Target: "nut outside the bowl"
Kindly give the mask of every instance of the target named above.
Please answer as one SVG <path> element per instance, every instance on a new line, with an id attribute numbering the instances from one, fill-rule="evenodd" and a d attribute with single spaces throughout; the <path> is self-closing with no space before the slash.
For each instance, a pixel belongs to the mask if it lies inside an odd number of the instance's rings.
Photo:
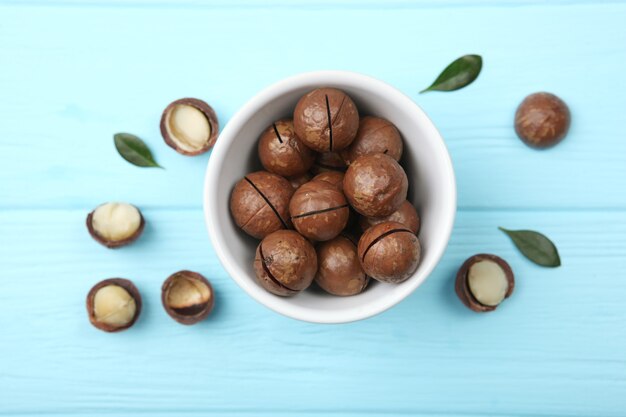
<path id="1" fill-rule="evenodd" d="M 92 287 L 87 296 L 86 301 L 87 312 L 90 321 L 93 326 L 103 331 L 111 333 L 125 330 L 134 325 L 141 313 L 142 303 L 141 295 L 136 287 L 130 280 L 122 278 L 110 278 L 99 282 Z M 119 317 L 119 320 L 113 320 L 112 313 L 108 312 L 105 317 L 99 317 L 98 310 L 100 302 L 95 298 L 101 290 L 107 288 L 121 289 L 120 293 L 112 294 L 107 298 L 120 297 L 128 297 L 127 304 L 131 309 L 128 313 L 130 317 Z M 112 302 L 106 299 L 102 301 L 104 308 L 110 309 L 110 306 L 106 305 Z M 117 315 L 120 316 L 125 312 L 112 312 Z"/>
<path id="2" fill-rule="evenodd" d="M 162 115 L 160 125 L 160 130 L 163 138 L 166 144 L 179 153 L 188 156 L 195 156 L 206 152 L 212 148 L 217 140 L 219 129 L 219 125 L 216 113 L 211 106 L 201 100 L 193 98 L 183 98 L 173 102 L 167 106 Z M 183 125 L 185 129 L 193 128 L 187 132 L 183 132 Z M 178 114 L 180 114 L 180 121 L 178 121 Z"/>
<path id="3" fill-rule="evenodd" d="M 202 275 L 196 272 L 185 270 L 181 270 L 169 276 L 165 281 L 162 286 L 161 298 L 162 304 L 167 314 L 176 321 L 182 324 L 191 325 L 199 322 L 205 319 L 211 312 L 214 306 L 214 291 L 209 281 Z"/>
<path id="4" fill-rule="evenodd" d="M 106 203 L 100 205 L 88 214 L 86 218 L 86 226 L 91 237 L 99 243 L 108 248 L 113 249 L 128 245 L 132 243 L 140 237 L 145 227 L 145 220 L 140 210 L 136 207 L 130 204 L 124 203 Z M 138 225 L 135 218 L 133 230 L 129 230 L 127 233 L 123 230 L 119 230 L 119 221 L 128 223 L 127 214 L 123 214 L 119 218 L 115 213 L 116 208 L 126 209 L 130 209 L 135 216 L 139 215 L 139 219 Z M 95 221 L 99 217 L 95 214 L 100 210 L 106 210 L 110 211 L 105 216 L 106 223 L 102 225 L 96 225 Z M 103 227 L 107 229 L 105 234 L 98 227 Z M 107 233 L 113 234 L 117 236 L 107 236 Z M 111 230 L 117 228 L 118 230 Z"/>

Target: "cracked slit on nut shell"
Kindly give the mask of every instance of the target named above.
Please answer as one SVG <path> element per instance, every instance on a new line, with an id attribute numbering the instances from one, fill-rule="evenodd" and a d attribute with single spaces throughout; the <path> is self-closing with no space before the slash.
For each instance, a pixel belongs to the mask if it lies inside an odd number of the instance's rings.
<path id="1" fill-rule="evenodd" d="M 273 128 L 275 133 L 278 140 L 282 145 L 283 141 L 277 127 L 275 123 L 273 123 Z"/>
<path id="2" fill-rule="evenodd" d="M 254 189 L 263 199 L 266 203 L 272 210 L 281 223 L 284 229 L 288 229 L 289 228 L 287 224 L 280 215 L 276 209 L 270 201 L 247 176 L 243 178 L 254 188 Z"/>
<path id="3" fill-rule="evenodd" d="M 259 252 L 261 264 L 263 269 L 265 273 L 272 282 L 279 287 L 290 292 L 294 292 L 295 293 L 299 291 L 290 288 L 286 286 L 276 279 L 269 269 L 269 268 L 266 263 L 264 254 L 263 253 L 262 244 L 260 244 L 259 247 Z"/>
<path id="4" fill-rule="evenodd" d="M 362 258 L 363 262 L 365 258 L 371 248 L 376 244 L 386 237 L 392 234 L 394 234 L 400 232 L 406 232 L 415 235 L 413 232 L 407 229 L 392 229 L 382 234 L 373 240 L 368 246 L 364 252 Z"/>
<path id="5" fill-rule="evenodd" d="M 291 217 L 292 220 L 295 219 L 321 214 L 349 207 L 348 203 L 343 205 L 329 208 L 317 210 L 297 215 Z"/>
<path id="6" fill-rule="evenodd" d="M 332 152 L 333 150 L 333 138 L 332 125 L 332 121 L 330 108 L 328 96 L 329 95 L 325 95 L 325 99 L 326 105 L 328 124 L 329 130 L 329 151 Z"/>

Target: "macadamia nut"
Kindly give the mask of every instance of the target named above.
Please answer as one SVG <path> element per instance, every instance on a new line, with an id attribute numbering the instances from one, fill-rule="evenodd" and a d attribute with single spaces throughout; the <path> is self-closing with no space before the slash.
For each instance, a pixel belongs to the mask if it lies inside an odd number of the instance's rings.
<path id="1" fill-rule="evenodd" d="M 123 240 L 133 235 L 139 228 L 141 221 L 141 216 L 137 208 L 129 204 L 123 203 L 106 203 L 96 208 L 93 214 L 92 220 L 94 229 L 99 235 L 108 240 L 117 241 Z"/>
<path id="2" fill-rule="evenodd" d="M 359 127 L 357 135 L 349 147 L 341 151 L 341 155 L 345 162 L 349 165 L 360 156 L 376 153 L 385 153 L 399 162 L 403 152 L 403 144 L 402 139 L 398 130 L 393 124 L 386 120 L 378 117 L 368 116 L 360 119 Z"/>
<path id="3" fill-rule="evenodd" d="M 110 248 L 114 248 L 128 244 L 137 239 L 143 230 L 144 224 L 144 219 L 140 212 L 135 206 L 125 203 L 111 202 L 100 205 L 87 216 L 87 228 L 92 237 L 100 243 Z"/>
<path id="4" fill-rule="evenodd" d="M 514 275 L 512 270 L 508 263 L 498 256 L 490 254 L 477 254 L 467 259 L 463 264 L 457 273 L 455 285 L 455 290 L 460 300 L 470 309 L 477 312 L 487 312 L 492 311 L 507 298 L 512 294 L 514 287 Z"/>
<path id="5" fill-rule="evenodd" d="M 290 228 L 291 224 L 288 208 L 291 197 L 294 192 L 292 185 L 283 177 L 264 171 L 258 171 L 247 175 L 235 185 L 230 201 L 230 211 L 237 225 L 244 231 L 255 238 L 260 239 L 277 230 Z"/>
<path id="6" fill-rule="evenodd" d="M 346 200 L 340 189 L 325 181 L 310 181 L 296 190 L 289 204 L 289 210 L 292 222 L 297 231 L 305 237 L 315 241 L 326 241 L 338 236 L 346 226 L 349 218 L 349 208 Z"/>
<path id="7" fill-rule="evenodd" d="M 98 322 L 106 324 L 110 326 L 121 327 L 127 325 L 134 318 L 136 311 L 136 306 L 135 301 L 131 296 L 127 290 L 117 285 L 108 285 L 98 290 L 95 295 L 94 300 L 94 314 L 95 318 Z"/>
<path id="8" fill-rule="evenodd" d="M 315 278 L 316 283 L 324 290 L 331 294 L 341 296 L 349 296 L 358 294 L 362 292 L 368 284 L 369 278 L 363 270 L 359 261 L 356 244 L 346 236 L 341 235 L 329 241 L 320 244 L 317 249 L 318 259 L 318 271 Z"/>
<path id="9" fill-rule="evenodd" d="M 292 296 L 309 287 L 315 276 L 317 269 L 317 256 L 314 248 L 303 236 L 293 230 L 279 230 L 269 235 L 258 245 L 254 262 L 254 269 L 258 283 L 269 292 L 281 296 Z"/>
<path id="10" fill-rule="evenodd" d="M 351 164 L 345 174 L 343 184 L 343 191 L 351 206 L 362 215 L 369 217 L 382 217 L 390 215 L 399 208 L 406 199 L 408 188 L 408 180 L 405 172 L 396 160 L 385 154 L 377 153 L 361 156 Z"/>
<path id="11" fill-rule="evenodd" d="M 215 112 L 208 104 L 201 100 L 190 98 L 185 98 L 172 102 L 164 111 L 161 120 L 161 132 L 166 144 L 182 154 L 191 156 L 200 154 L 209 150 L 214 144 L 216 140 L 219 126 Z"/>
<path id="12" fill-rule="evenodd" d="M 347 147 L 355 137 L 358 129 L 359 119 L 358 111 L 352 99 L 342 91 L 334 88 L 319 88 L 308 93 L 299 100 L 294 111 L 294 125 L 297 136 L 309 147 L 317 152 L 330 152 L 339 151 Z"/>
<path id="13" fill-rule="evenodd" d="M 260 160 L 263 166 L 267 171 L 283 176 L 295 176 L 305 174 L 313 164 L 315 157 L 315 152 L 303 144 L 301 140 L 297 137 L 294 130 L 292 121 L 285 119 L 276 122 L 265 130 L 259 139 L 258 146 L 258 152 Z"/>
<path id="14" fill-rule="evenodd" d="M 532 94 L 526 97 L 519 106 L 516 112 L 514 126 L 518 137 L 526 144 L 531 147 L 542 149 L 554 146 L 566 136 L 570 125 L 570 112 L 568 106 L 560 98 L 553 94 L 542 92 Z"/>
<path id="15" fill-rule="evenodd" d="M 86 302 L 89 319 L 92 325 L 101 330 L 108 332 L 116 332 L 121 331 L 130 327 L 136 322 L 141 310 L 141 297 L 137 289 L 132 282 L 126 279 L 118 278 L 111 278 L 100 282 L 92 287 L 87 296 Z"/>
<path id="16" fill-rule="evenodd" d="M 196 108 L 188 105 L 175 105 L 168 116 L 166 127 L 171 137 L 177 144 L 180 148 L 189 152 L 193 152 L 203 147 L 210 137 L 211 129 L 209 122 L 202 112 Z"/>
<path id="17" fill-rule="evenodd" d="M 358 244 L 358 253 L 361 264 L 366 274 L 379 281 L 390 283 L 401 283 L 410 277 L 418 267 L 421 256 L 421 245 L 416 235 L 405 226 L 396 222 L 386 222 L 374 226 L 367 230 L 361 237 Z"/>
<path id="18" fill-rule="evenodd" d="M 508 282 L 504 270 L 495 262 L 487 260 L 483 260 L 470 265 L 468 273 L 468 282 L 471 293 L 481 304 L 489 306 L 497 306 L 504 299 L 508 289 Z"/>

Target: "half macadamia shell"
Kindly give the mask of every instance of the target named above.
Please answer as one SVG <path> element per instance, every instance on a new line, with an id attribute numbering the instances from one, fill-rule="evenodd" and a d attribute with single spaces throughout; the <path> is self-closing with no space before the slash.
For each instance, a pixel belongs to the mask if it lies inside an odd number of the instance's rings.
<path id="1" fill-rule="evenodd" d="M 209 281 L 202 275 L 196 272 L 186 270 L 182 270 L 173 274 L 166 279 L 162 286 L 161 300 L 164 308 L 168 315 L 181 324 L 189 325 L 197 323 L 206 318 L 211 312 L 214 306 L 214 291 Z"/>

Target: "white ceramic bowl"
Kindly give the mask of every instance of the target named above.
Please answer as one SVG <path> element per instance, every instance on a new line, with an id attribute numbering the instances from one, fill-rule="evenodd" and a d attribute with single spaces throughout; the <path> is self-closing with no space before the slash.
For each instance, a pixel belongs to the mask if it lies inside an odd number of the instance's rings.
<path id="1" fill-rule="evenodd" d="M 323 71 L 302 74 L 285 79 L 263 90 L 249 101 L 228 123 L 219 137 L 210 157 L 206 173 L 204 195 L 204 211 L 209 234 L 218 257 L 233 280 L 254 299 L 273 310 L 286 316 L 310 322 L 325 323 L 338 323 L 354 321 L 370 317 L 395 305 L 412 293 L 429 275 L 440 259 L 447 245 L 452 230 L 456 209 L 456 187 L 452 163 L 442 138 L 430 119 L 410 98 L 386 83 L 358 73 L 338 71 Z M 301 96 L 313 89 L 322 86 L 334 87 L 345 90 L 355 102 L 361 114 L 375 115 L 388 119 L 397 126 L 404 140 L 404 153 L 401 162 L 409 178 L 409 199 L 418 209 L 422 222 L 419 237 L 423 247 L 421 264 L 411 278 L 400 284 L 383 284 L 372 280 L 366 291 L 356 296 L 346 297 L 331 296 L 318 289 L 309 289 L 293 297 L 285 298 L 273 295 L 257 284 L 253 268 L 253 259 L 258 242 L 239 230 L 229 212 L 229 197 L 234 186 L 245 174 L 262 168 L 257 156 L 257 139 L 265 128 L 278 119 L 291 116 L 296 103 Z"/>

